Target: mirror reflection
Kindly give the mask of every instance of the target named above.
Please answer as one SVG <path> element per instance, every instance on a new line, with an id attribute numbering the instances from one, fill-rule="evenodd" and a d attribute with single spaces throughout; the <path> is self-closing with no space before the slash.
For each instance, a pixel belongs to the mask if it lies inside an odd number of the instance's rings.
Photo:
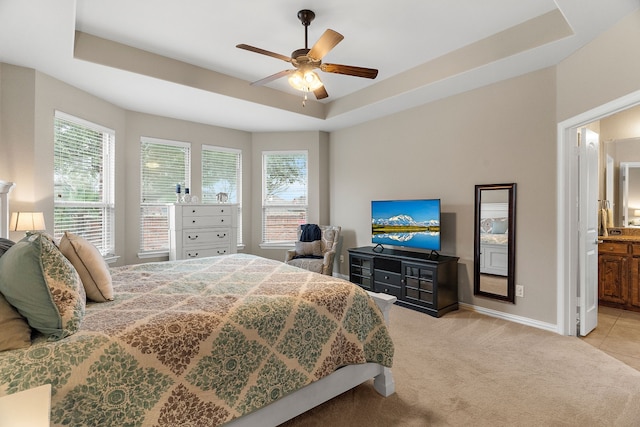
<path id="1" fill-rule="evenodd" d="M 621 226 L 626 227 L 640 227 L 640 162 L 620 162 L 620 171 L 622 195 Z"/>
<path id="2" fill-rule="evenodd" d="M 601 206 L 611 209 L 610 220 L 600 225 L 609 228 L 640 228 L 640 137 L 607 141 L 604 145 L 606 160 L 602 166 L 604 167 L 605 185 L 603 199 Z M 602 229 L 601 235 L 606 234 Z"/>
<path id="3" fill-rule="evenodd" d="M 515 302 L 515 282 L 514 277 L 515 253 L 515 184 L 476 185 L 475 226 L 475 269 L 474 294 L 512 302 Z"/>

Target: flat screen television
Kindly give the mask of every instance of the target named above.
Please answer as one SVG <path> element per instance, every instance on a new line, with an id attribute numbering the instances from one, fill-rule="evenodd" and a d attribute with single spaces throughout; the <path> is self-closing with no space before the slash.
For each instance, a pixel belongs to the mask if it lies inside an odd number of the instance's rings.
<path id="1" fill-rule="evenodd" d="M 371 202 L 371 226 L 372 242 L 378 247 L 385 244 L 389 245 L 436 251 L 441 249 L 440 219 L 441 213 L 441 206 L 440 199 L 420 199 L 416 200 L 388 200 Z"/>

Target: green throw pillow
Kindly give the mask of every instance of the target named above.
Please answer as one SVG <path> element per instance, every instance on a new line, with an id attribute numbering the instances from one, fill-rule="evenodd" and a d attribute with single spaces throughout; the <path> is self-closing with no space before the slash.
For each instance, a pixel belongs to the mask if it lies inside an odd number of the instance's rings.
<path id="1" fill-rule="evenodd" d="M 84 315 L 86 299 L 86 295 L 77 271 L 47 236 L 37 233 L 26 237 L 11 247 L 0 259 L 0 291 L 11 305 L 17 309 L 20 314 L 26 318 L 30 326 L 53 339 L 59 339 L 77 332 Z"/>

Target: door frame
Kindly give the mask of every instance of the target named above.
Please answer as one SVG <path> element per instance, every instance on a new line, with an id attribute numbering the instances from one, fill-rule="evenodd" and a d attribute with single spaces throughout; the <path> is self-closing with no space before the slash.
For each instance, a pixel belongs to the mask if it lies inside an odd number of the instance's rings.
<path id="1" fill-rule="evenodd" d="M 564 335 L 577 336 L 578 300 L 577 296 L 579 275 L 578 230 L 577 224 L 578 214 L 578 185 L 579 181 L 578 160 L 578 154 L 574 136 L 580 127 L 627 109 L 640 105 L 640 91 L 636 91 L 571 118 L 558 123 L 557 166 L 557 272 L 556 276 L 557 284 L 557 333 Z"/>

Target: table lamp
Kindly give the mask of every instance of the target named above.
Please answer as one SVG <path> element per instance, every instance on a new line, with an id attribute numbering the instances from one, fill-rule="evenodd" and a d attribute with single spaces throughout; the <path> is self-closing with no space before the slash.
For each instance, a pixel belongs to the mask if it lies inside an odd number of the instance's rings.
<path id="1" fill-rule="evenodd" d="M 42 231 L 46 230 L 43 212 L 13 212 L 10 221 L 9 227 L 10 231 L 26 231 L 24 232 Z"/>

